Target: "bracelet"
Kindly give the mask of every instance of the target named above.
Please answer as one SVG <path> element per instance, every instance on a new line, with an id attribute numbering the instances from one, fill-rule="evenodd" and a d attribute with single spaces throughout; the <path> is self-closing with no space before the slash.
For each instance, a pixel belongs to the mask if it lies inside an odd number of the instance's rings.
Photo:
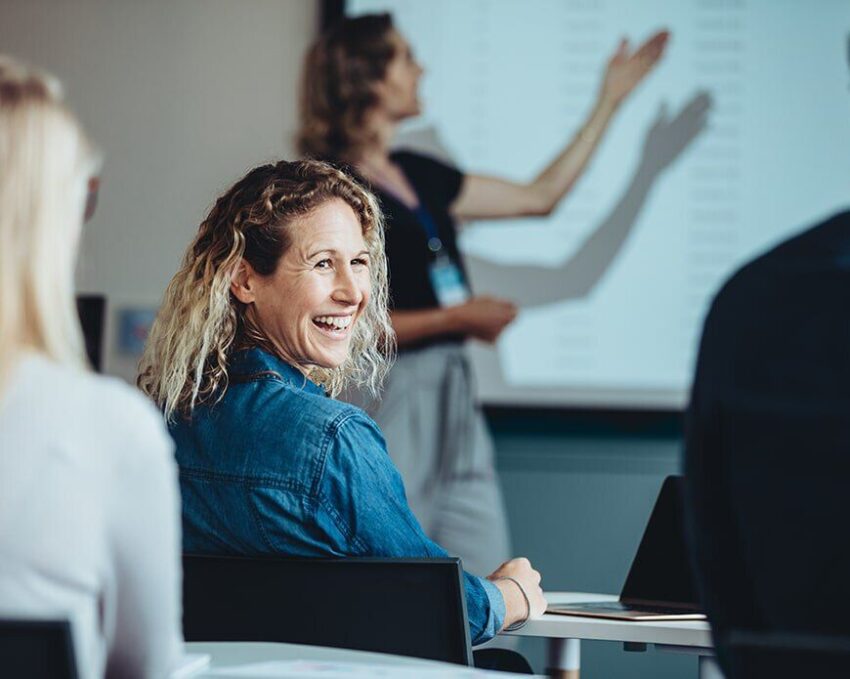
<path id="1" fill-rule="evenodd" d="M 509 626 L 505 627 L 503 631 L 509 632 L 518 630 L 525 626 L 529 619 L 531 612 L 530 601 L 524 589 L 518 580 L 510 576 L 500 576 L 494 579 L 495 581 L 506 580 L 513 582 L 519 589 L 526 604 L 526 615 L 523 619 L 513 623 Z"/>

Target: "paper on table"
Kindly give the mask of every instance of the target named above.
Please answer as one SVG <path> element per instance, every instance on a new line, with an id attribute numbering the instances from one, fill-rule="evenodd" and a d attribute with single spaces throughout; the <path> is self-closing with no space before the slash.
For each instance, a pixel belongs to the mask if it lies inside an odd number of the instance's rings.
<path id="1" fill-rule="evenodd" d="M 503 672 L 491 672 L 463 667 L 436 667 L 407 664 L 403 665 L 295 660 L 296 661 L 271 661 L 236 665 L 231 667 L 214 668 L 204 675 L 210 677 L 222 677 L 283 678 L 348 679 L 357 678 L 412 677 L 428 679 L 501 679 L 512 676 L 521 676 Z"/>
<path id="2" fill-rule="evenodd" d="M 184 654 L 179 661 L 177 665 L 172 671 L 170 675 L 170 679 L 185 679 L 194 675 L 208 667 L 210 663 L 210 654 Z"/>

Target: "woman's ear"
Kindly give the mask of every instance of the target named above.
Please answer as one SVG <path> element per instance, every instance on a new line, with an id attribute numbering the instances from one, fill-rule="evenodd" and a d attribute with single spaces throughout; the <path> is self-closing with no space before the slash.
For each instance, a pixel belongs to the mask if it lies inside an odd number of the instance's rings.
<path id="1" fill-rule="evenodd" d="M 390 88 L 386 82 L 386 73 L 383 78 L 370 82 L 368 86 L 372 98 L 372 102 L 366 112 L 367 117 L 373 113 L 378 109 L 384 108 L 385 103 L 391 94 Z"/>
<path id="2" fill-rule="evenodd" d="M 230 289 L 234 296 L 241 302 L 245 304 L 249 304 L 254 302 L 256 298 L 256 281 L 257 277 L 256 273 L 248 262 L 241 258 L 239 263 L 232 274 Z"/>

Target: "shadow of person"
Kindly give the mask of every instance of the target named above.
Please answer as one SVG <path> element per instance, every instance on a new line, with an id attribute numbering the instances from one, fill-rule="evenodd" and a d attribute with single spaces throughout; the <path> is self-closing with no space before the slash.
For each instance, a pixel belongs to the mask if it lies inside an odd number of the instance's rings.
<path id="1" fill-rule="evenodd" d="M 509 298 L 521 307 L 530 307 L 587 296 L 602 278 L 613 262 L 633 228 L 651 190 L 663 172 L 675 162 L 705 128 L 712 99 L 707 92 L 699 92 L 672 118 L 663 105 L 646 134 L 639 163 L 628 187 L 613 209 L 573 255 L 557 268 L 528 265 L 510 265 L 497 263 L 471 255 L 465 257 L 468 272 L 478 291 L 498 294 L 502 291 L 510 291 Z"/>

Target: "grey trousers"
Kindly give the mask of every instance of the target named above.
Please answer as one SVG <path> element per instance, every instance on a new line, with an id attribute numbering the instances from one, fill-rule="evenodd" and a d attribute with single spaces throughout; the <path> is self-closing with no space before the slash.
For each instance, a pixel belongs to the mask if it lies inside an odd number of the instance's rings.
<path id="1" fill-rule="evenodd" d="M 401 354 L 391 371 L 380 400 L 368 400 L 357 394 L 346 395 L 347 399 L 366 409 L 383 431 L 389 452 L 403 479 L 409 505 L 428 536 L 454 556 L 460 557 L 467 571 L 480 576 L 488 574 L 511 556 L 505 509 L 494 465 L 493 445 L 482 414 L 475 404 L 472 372 L 464 348 L 459 345 L 439 345 Z"/>

